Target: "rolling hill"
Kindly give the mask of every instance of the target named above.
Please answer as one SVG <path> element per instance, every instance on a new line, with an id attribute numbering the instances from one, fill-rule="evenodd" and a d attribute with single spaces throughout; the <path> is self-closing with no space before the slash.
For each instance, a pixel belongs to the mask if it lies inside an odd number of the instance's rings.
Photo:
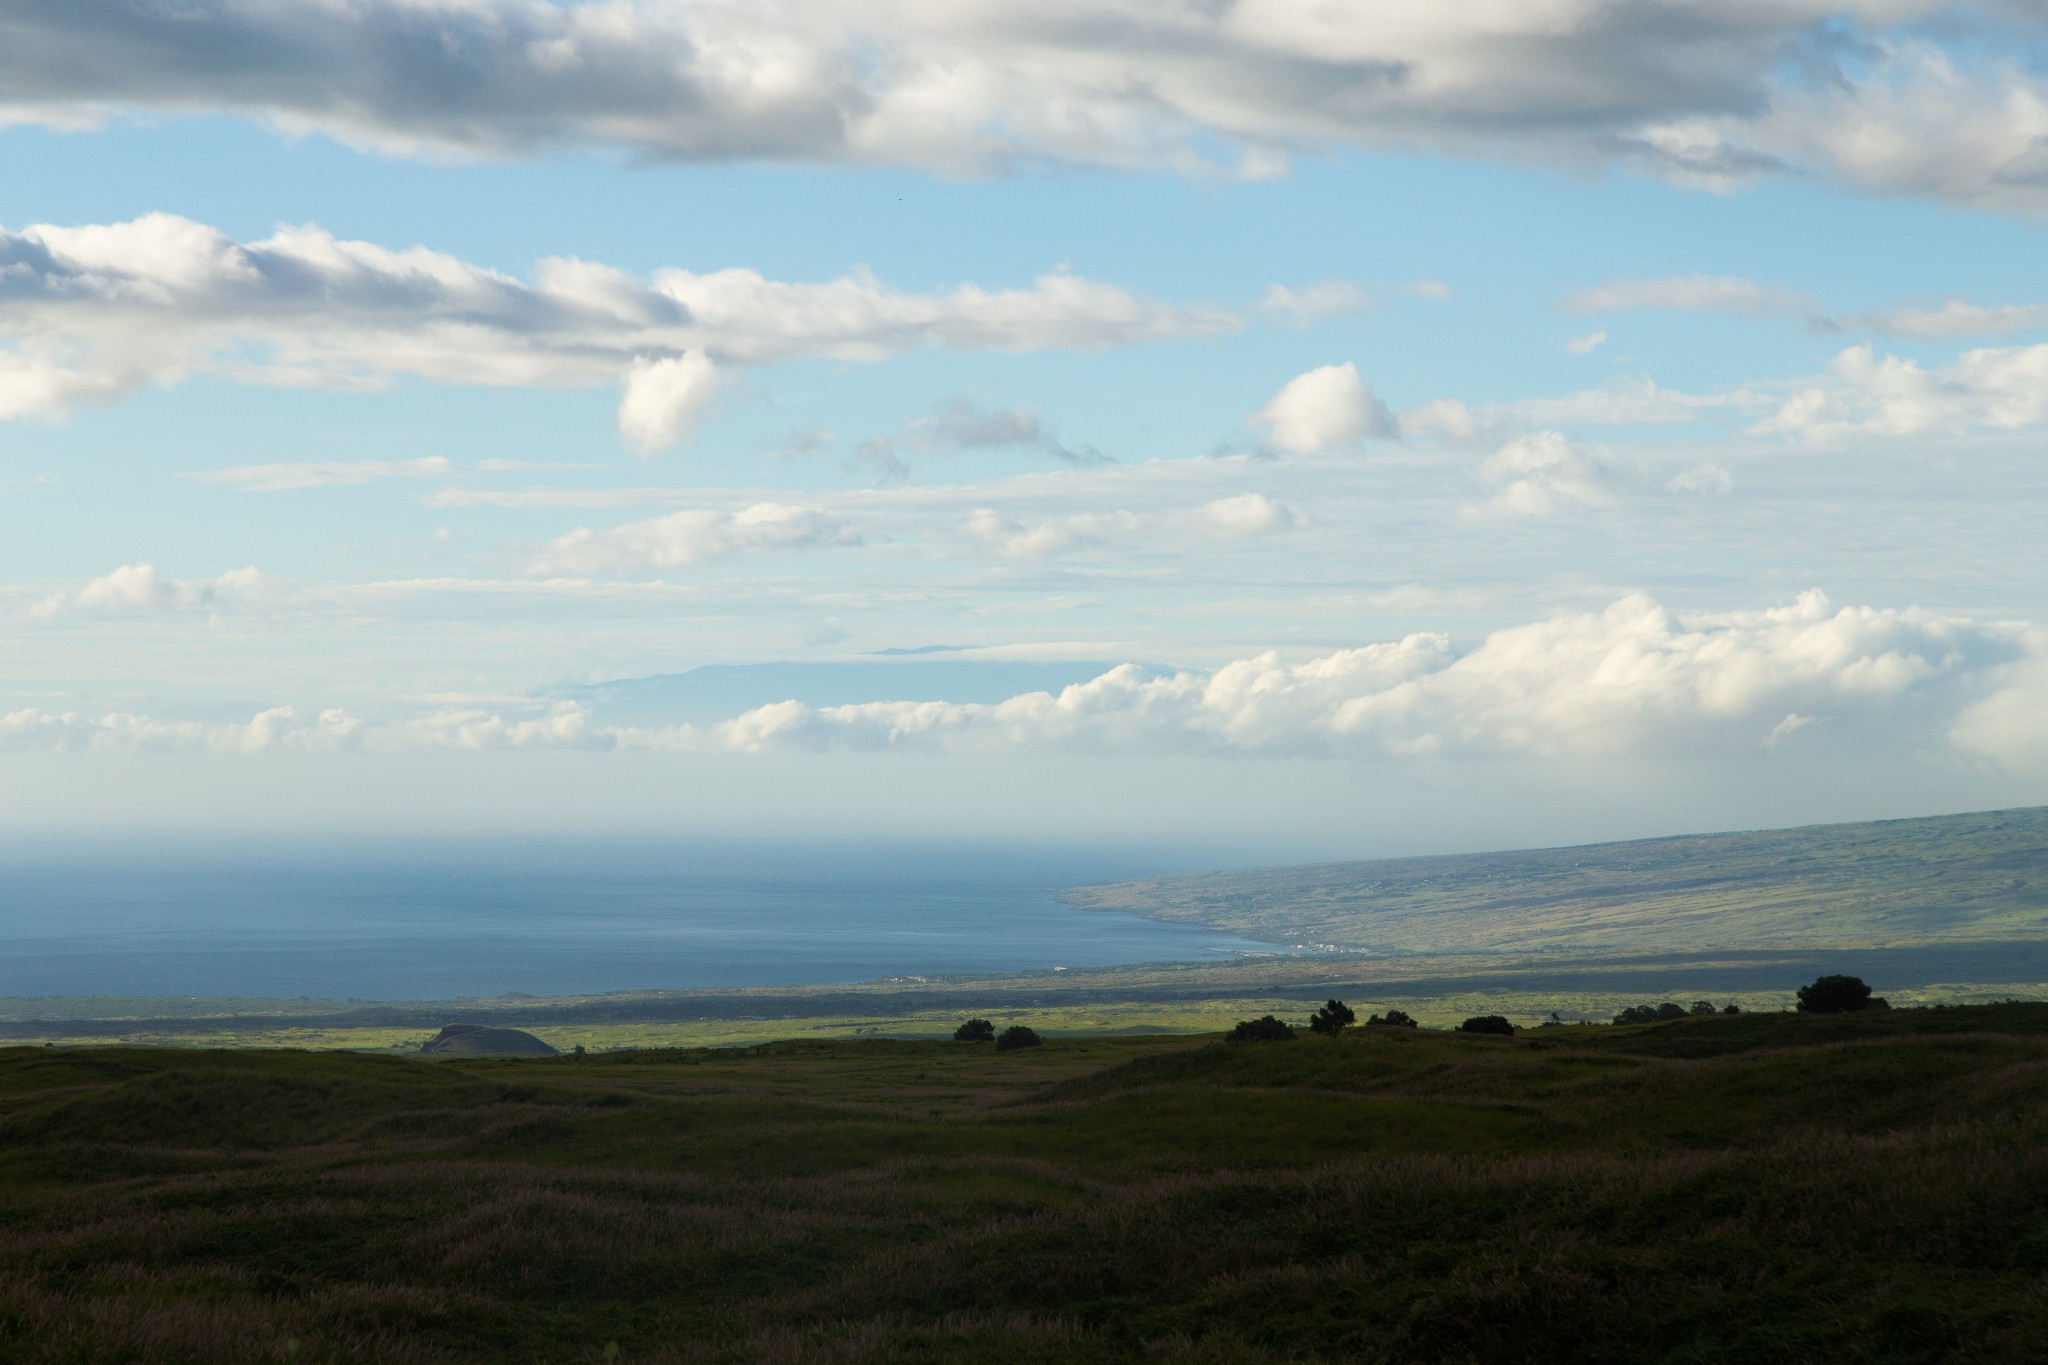
<path id="1" fill-rule="evenodd" d="M 1743 948 L 1877 947 L 2048 939 L 2048 807 L 1949 816 L 1654 839 L 1563 848 L 1176 875 L 1078 888 L 1063 894 L 1072 904 L 1224 929 L 1271 941 L 1383 953 L 1662 953 Z"/>

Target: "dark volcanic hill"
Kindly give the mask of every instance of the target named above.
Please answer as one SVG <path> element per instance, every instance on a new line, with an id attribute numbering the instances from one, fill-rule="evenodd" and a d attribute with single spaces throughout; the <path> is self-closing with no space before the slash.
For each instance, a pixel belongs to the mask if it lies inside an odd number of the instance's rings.
<path id="1" fill-rule="evenodd" d="M 421 1053 L 447 1055 L 556 1055 L 558 1050 L 530 1033 L 516 1029 L 468 1024 L 450 1024 L 420 1048 Z"/>

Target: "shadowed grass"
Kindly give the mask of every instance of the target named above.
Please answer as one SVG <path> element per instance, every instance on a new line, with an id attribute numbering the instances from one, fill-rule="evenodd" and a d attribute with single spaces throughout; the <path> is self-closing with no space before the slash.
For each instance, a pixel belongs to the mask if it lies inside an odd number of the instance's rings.
<path id="1" fill-rule="evenodd" d="M 1498 1040 L 1389 1029 L 1247 1047 L 1190 1039 L 1056 1039 L 1026 1053 L 926 1042 L 793 1043 L 738 1050 L 443 1062 L 290 1052 L 0 1050 L 0 1359 L 27 1361 L 250 1362 L 298 1361 L 599 1361 L 609 1340 L 627 1361 L 1719 1361 L 1723 1360 L 2024 1361 L 2048 1355 L 2048 1006 L 2004 1006 L 1821 1019 L 1787 1016 L 1690 1019 L 1632 1029 L 1558 1028 Z"/>

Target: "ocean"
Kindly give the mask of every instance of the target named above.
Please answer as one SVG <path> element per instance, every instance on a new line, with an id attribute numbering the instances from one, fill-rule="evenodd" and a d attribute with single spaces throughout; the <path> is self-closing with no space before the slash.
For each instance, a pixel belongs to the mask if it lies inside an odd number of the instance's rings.
<path id="1" fill-rule="evenodd" d="M 503 842 L 430 847 L 375 845 L 197 851 L 170 847 L 0 852 L 0 996 L 124 995 L 398 1000 L 854 982 L 889 977 L 1199 960 L 1275 951 L 1275 945 L 1123 914 L 1075 910 L 1055 898 L 1059 887 L 1168 869 L 1156 856 L 1094 852 L 642 843 L 559 845 Z"/>

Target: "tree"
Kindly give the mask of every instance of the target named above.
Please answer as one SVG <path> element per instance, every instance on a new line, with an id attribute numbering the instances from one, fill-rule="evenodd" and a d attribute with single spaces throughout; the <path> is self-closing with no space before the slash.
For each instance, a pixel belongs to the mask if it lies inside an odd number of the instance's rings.
<path id="1" fill-rule="evenodd" d="M 1818 978 L 1811 984 L 1797 989 L 1798 1011 L 1809 1013 L 1835 1013 L 1860 1011 L 1870 1006 L 1872 992 L 1870 987 L 1858 977 L 1843 975 L 1826 975 Z"/>
<path id="2" fill-rule="evenodd" d="M 1400 1027 L 1413 1029 L 1419 1027 L 1412 1016 L 1399 1009 L 1389 1009 L 1384 1015 L 1374 1014 L 1367 1021 L 1369 1026 L 1379 1026 Z"/>
<path id="3" fill-rule="evenodd" d="M 1692 1003 L 1688 1013 L 1693 1016 L 1709 1016 L 1714 1015 L 1718 1012 L 1709 1000 L 1697 1000 Z"/>
<path id="4" fill-rule="evenodd" d="M 1345 1028 L 1357 1022 L 1355 1012 L 1340 1000 L 1330 999 L 1312 1015 L 1309 1024 L 1310 1031 L 1323 1035 L 1336 1036 Z"/>
<path id="5" fill-rule="evenodd" d="M 1034 1030 L 1022 1025 L 1013 1025 L 1003 1031 L 995 1040 L 997 1052 L 1041 1046 L 1042 1040 Z"/>
<path id="6" fill-rule="evenodd" d="M 992 1022 L 979 1018 L 973 1018 L 960 1025 L 953 1035 L 954 1041 L 971 1042 L 985 1042 L 994 1040 L 997 1034 Z"/>
<path id="7" fill-rule="evenodd" d="M 1738 1015 L 1742 1013 L 1741 1009 L 1738 1004 L 1730 1003 L 1722 1008 L 1721 1015 Z"/>
<path id="8" fill-rule="evenodd" d="M 1476 1034 L 1513 1036 L 1515 1029 L 1511 1022 L 1499 1015 L 1488 1015 L 1469 1018 L 1459 1025 L 1459 1031 Z"/>
<path id="9" fill-rule="evenodd" d="M 1240 1021 L 1226 1037 L 1226 1042 L 1237 1043 L 1288 1041 L 1295 1037 L 1293 1026 L 1269 1014 L 1254 1020 Z"/>

